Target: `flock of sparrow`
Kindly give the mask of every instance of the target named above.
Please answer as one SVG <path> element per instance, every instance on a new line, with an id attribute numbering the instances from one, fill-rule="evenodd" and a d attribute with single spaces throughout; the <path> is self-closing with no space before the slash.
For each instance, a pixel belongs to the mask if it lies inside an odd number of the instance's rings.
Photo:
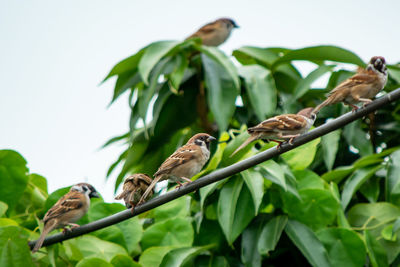
<path id="1" fill-rule="evenodd" d="M 287 141 L 291 144 L 293 139 L 307 132 L 313 124 L 320 109 L 326 106 L 342 102 L 352 107 L 355 112 L 358 108 L 357 103 L 369 104 L 372 100 L 385 86 L 387 79 L 387 71 L 384 57 L 374 56 L 370 61 L 366 69 L 359 68 L 356 74 L 340 84 L 330 92 L 326 100 L 315 108 L 310 107 L 303 109 L 296 114 L 285 114 L 270 118 L 247 130 L 250 136 L 232 155 L 253 141 L 260 139 L 277 142 L 279 148 L 282 143 Z M 198 133 L 188 140 L 186 144 L 178 149 L 162 163 L 158 170 L 154 175 L 154 179 L 145 174 L 135 174 L 126 178 L 123 185 L 123 192 L 114 199 L 123 199 L 127 208 L 133 209 L 150 198 L 153 194 L 156 183 L 167 179 L 178 184 L 177 188 L 182 186 L 182 182 L 191 183 L 190 178 L 200 172 L 210 157 L 210 144 L 215 138 L 206 133 Z M 56 228 L 64 228 L 64 233 L 79 226 L 75 223 L 88 211 L 91 197 L 100 197 L 94 187 L 86 183 L 80 183 L 71 187 L 70 191 L 55 203 L 44 216 L 44 227 L 40 237 L 31 252 L 35 252 L 40 249 L 47 234 Z M 218 46 L 227 40 L 233 28 L 238 28 L 235 22 L 228 18 L 221 18 L 202 27 L 196 32 L 187 38 L 200 38 L 203 45 L 212 46 Z"/>

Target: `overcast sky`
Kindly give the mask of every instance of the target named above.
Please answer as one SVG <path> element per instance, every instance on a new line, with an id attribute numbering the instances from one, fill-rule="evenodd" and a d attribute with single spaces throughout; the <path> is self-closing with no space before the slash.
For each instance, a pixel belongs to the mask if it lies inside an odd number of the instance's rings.
<path id="1" fill-rule="evenodd" d="M 373 55 L 383 55 L 390 64 L 400 61 L 399 45 L 400 37 L 399 23 L 400 1 L 283 1 L 215 1 L 183 1 L 73 0 L 68 1 L 44 0 L 0 0 L 0 149 L 14 149 L 24 156 L 31 172 L 39 173 L 48 179 L 49 191 L 82 181 L 91 182 L 107 201 L 112 201 L 115 175 L 105 184 L 106 170 L 122 151 L 122 147 L 115 146 L 107 149 L 98 150 L 106 140 L 128 130 L 129 111 L 124 97 L 107 109 L 111 98 L 114 80 L 98 85 L 114 64 L 151 42 L 158 40 L 183 39 L 204 24 L 219 17 L 232 17 L 240 27 L 221 48 L 229 54 L 236 48 L 246 45 L 265 47 L 278 46 L 293 48 L 324 44 L 337 45 L 355 51 L 365 62 Z"/>

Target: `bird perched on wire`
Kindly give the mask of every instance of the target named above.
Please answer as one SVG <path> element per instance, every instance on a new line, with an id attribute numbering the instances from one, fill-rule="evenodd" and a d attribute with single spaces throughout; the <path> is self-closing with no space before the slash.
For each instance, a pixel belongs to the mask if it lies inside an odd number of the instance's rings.
<path id="1" fill-rule="evenodd" d="M 168 179 L 171 181 L 178 183 L 178 187 L 182 186 L 182 181 L 191 182 L 190 178 L 199 172 L 207 162 L 210 156 L 210 142 L 217 139 L 205 133 L 198 133 L 189 139 L 186 144 L 178 149 L 162 163 L 158 170 L 154 175 L 154 178 L 151 184 L 141 198 L 138 204 L 142 204 L 154 188 L 155 184 L 161 181 Z"/>
<path id="2" fill-rule="evenodd" d="M 351 106 L 355 112 L 358 108 L 355 104 L 362 102 L 366 105 L 370 103 L 375 96 L 383 89 L 387 81 L 387 71 L 385 59 L 380 56 L 373 56 L 371 59 L 366 69 L 360 68 L 355 75 L 349 78 L 340 84 L 330 92 L 326 100 L 319 105 L 314 109 L 314 113 L 318 113 L 323 107 L 341 102 Z"/>
<path id="3" fill-rule="evenodd" d="M 231 33 L 232 29 L 240 27 L 230 18 L 220 18 L 213 22 L 207 24 L 203 26 L 198 30 L 187 38 L 185 40 L 197 37 L 201 38 L 203 45 L 210 46 L 219 46 L 227 40 Z"/>
<path id="4" fill-rule="evenodd" d="M 66 194 L 60 199 L 48 210 L 43 219 L 44 227 L 40 237 L 37 241 L 33 249 L 32 248 L 32 253 L 37 252 L 41 247 L 47 234 L 53 230 L 59 228 L 64 228 L 63 232 L 69 231 L 75 228 L 80 226 L 74 223 L 86 214 L 89 208 L 90 204 L 90 198 L 96 198 L 100 197 L 96 190 L 92 185 L 85 183 L 80 183 L 71 187 L 70 191 Z M 68 226 L 72 227 L 70 229 L 66 228 Z"/>
<path id="5" fill-rule="evenodd" d="M 261 139 L 269 141 L 273 141 L 279 143 L 278 149 L 283 142 L 280 140 L 287 141 L 291 144 L 294 138 L 299 136 L 305 133 L 310 129 L 314 122 L 317 114 L 313 113 L 313 108 L 309 107 L 301 110 L 296 114 L 289 114 L 279 115 L 268 119 L 253 127 L 246 129 L 251 136 L 231 154 L 231 157 L 247 145 L 252 142 L 256 140 Z"/>
<path id="6" fill-rule="evenodd" d="M 140 199 L 152 182 L 152 178 L 145 174 L 138 173 L 127 177 L 124 182 L 123 187 L 123 192 L 114 198 L 117 200 L 124 199 L 125 204 L 127 208 L 131 208 L 133 213 L 134 208 L 138 203 Z M 152 196 L 154 192 L 152 189 L 145 200 L 146 200 Z"/>

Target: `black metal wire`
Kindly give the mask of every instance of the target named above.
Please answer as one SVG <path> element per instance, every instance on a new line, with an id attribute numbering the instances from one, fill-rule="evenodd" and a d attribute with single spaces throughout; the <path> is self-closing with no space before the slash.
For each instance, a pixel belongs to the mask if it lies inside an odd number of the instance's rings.
<path id="1" fill-rule="evenodd" d="M 269 149 L 251 157 L 243 160 L 232 165 L 215 171 L 184 186 L 176 190 L 167 193 L 151 200 L 135 208 L 134 213 L 129 209 L 87 224 L 74 229 L 66 234 L 59 233 L 48 237 L 44 241 L 43 246 L 47 246 L 89 233 L 123 221 L 169 202 L 179 197 L 197 190 L 200 188 L 229 177 L 233 175 L 295 148 L 342 127 L 390 103 L 400 99 L 400 88 L 399 88 L 374 101 L 365 107 L 360 109 L 355 112 L 350 112 L 343 115 L 318 127 L 311 131 L 299 137 L 295 138 L 292 145 L 284 143 L 279 150 L 275 147 Z M 30 241 L 29 244 L 31 248 L 35 245 L 36 241 Z"/>

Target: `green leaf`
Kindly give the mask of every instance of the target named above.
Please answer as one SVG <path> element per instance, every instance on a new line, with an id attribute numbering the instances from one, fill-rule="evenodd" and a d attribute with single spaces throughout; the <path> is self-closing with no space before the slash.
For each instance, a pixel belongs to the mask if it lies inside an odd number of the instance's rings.
<path id="1" fill-rule="evenodd" d="M 318 239 L 312 230 L 305 225 L 301 223 L 294 220 L 288 220 L 285 230 L 286 233 L 291 240 L 302 253 L 308 261 L 312 266 L 321 267 L 331 267 L 327 251 L 323 245 Z"/>
<path id="2" fill-rule="evenodd" d="M 400 209 L 392 204 L 385 202 L 379 203 L 370 203 L 368 204 L 364 203 L 356 204 L 348 211 L 347 215 L 349 223 L 354 227 L 362 227 L 375 228 L 380 226 L 384 226 L 384 224 L 394 221 L 400 216 Z"/>
<path id="3" fill-rule="evenodd" d="M 220 64 L 221 67 L 223 67 L 224 71 L 229 74 L 230 78 L 233 82 L 236 89 L 239 90 L 240 87 L 240 83 L 238 75 L 237 70 L 232 61 L 219 49 L 215 47 L 207 46 L 197 46 L 197 47 L 200 51 L 206 55 L 206 57 L 202 56 L 202 59 L 207 58 L 211 59 L 216 62 Z M 204 61 L 203 64 L 205 64 Z"/>
<path id="4" fill-rule="evenodd" d="M 1 201 L 0 202 L 0 217 L 2 217 L 6 212 L 8 208 L 8 205 L 5 203 Z"/>
<path id="5" fill-rule="evenodd" d="M 325 188 L 325 184 L 323 180 L 315 173 L 311 171 L 306 169 L 307 170 L 299 170 L 293 171 L 294 176 L 295 176 L 298 183 L 297 186 L 298 190 L 307 189 L 323 189 Z"/>
<path id="6" fill-rule="evenodd" d="M 361 156 L 371 155 L 373 151 L 371 143 L 366 137 L 366 133 L 362 130 L 361 124 L 361 120 L 357 120 L 357 121 L 348 124 L 344 127 L 344 131 L 343 134 L 348 144 L 355 147 L 359 152 Z"/>
<path id="7" fill-rule="evenodd" d="M 253 201 L 255 209 L 255 214 L 253 215 L 257 215 L 259 207 L 261 203 L 264 194 L 263 187 L 264 183 L 264 179 L 262 175 L 258 172 L 257 172 L 252 169 L 247 169 L 249 170 L 242 171 L 240 174 L 244 180 L 252 196 Z"/>
<path id="8" fill-rule="evenodd" d="M 28 237 L 26 231 L 19 227 L 15 226 L 5 226 L 0 228 L 0 266 L 22 266 L 26 267 L 35 266 L 32 261 L 31 255 L 28 245 L 27 247 Z"/>
<path id="9" fill-rule="evenodd" d="M 180 43 L 177 41 L 158 41 L 160 42 L 155 42 L 149 45 L 146 49 L 138 65 L 138 69 L 144 83 L 148 86 L 148 77 L 151 71 L 158 62 L 169 52 Z"/>
<path id="10" fill-rule="evenodd" d="M 392 203 L 396 205 L 400 205 L 400 183 L 399 179 L 400 169 L 400 150 L 397 151 L 391 154 L 388 166 L 387 167 L 387 177 L 385 181 L 386 197 L 387 201 Z"/>
<path id="11" fill-rule="evenodd" d="M 246 266 L 252 267 L 261 266 L 261 260 L 262 262 L 261 256 L 257 248 L 260 234 L 261 233 L 263 224 L 264 224 L 265 218 L 258 217 L 243 231 L 241 238 L 241 259 L 242 263 Z"/>
<path id="12" fill-rule="evenodd" d="M 113 242 L 119 244 L 123 246 L 131 253 L 135 250 L 138 244 L 141 239 L 143 233 L 142 226 L 140 222 L 138 216 L 111 226 L 97 231 L 93 233 L 95 235 L 104 240 Z M 95 204 L 89 209 L 88 213 L 89 221 L 94 221 L 114 214 L 126 209 L 123 205 L 115 203 L 108 203 L 100 202 Z"/>
<path id="13" fill-rule="evenodd" d="M 268 255 L 269 252 L 275 250 L 275 248 L 281 236 L 282 232 L 286 225 L 288 220 L 287 216 L 281 215 L 282 216 L 277 216 L 273 218 L 266 224 L 264 226 L 258 240 L 258 250 L 260 254 L 264 255 Z"/>
<path id="14" fill-rule="evenodd" d="M 347 179 L 344 185 L 343 191 L 342 192 L 341 203 L 343 210 L 345 210 L 350 201 L 352 197 L 364 182 L 374 175 L 376 171 L 383 167 L 380 165 L 378 166 L 371 166 L 359 169 L 354 172 L 351 177 Z"/>
<path id="15" fill-rule="evenodd" d="M 263 48 L 247 46 L 245 46 L 233 51 L 233 55 L 241 64 L 245 65 L 256 64 L 260 64 L 268 68 L 270 68 L 272 64 L 278 57 L 277 53 L 267 48 L 267 49 Z"/>
<path id="16" fill-rule="evenodd" d="M 163 246 L 161 247 L 151 247 L 145 250 L 141 255 L 139 260 L 139 264 L 140 264 L 144 267 L 159 267 L 165 255 L 169 252 L 175 248 L 175 246 Z"/>
<path id="17" fill-rule="evenodd" d="M 328 252 L 329 258 L 332 266 L 344 266 L 353 267 L 364 266 L 366 257 L 366 249 L 363 241 L 357 233 L 351 230 L 342 228 L 325 228 L 317 232 L 317 236 L 319 240 L 323 243 L 325 247 Z"/>
<path id="18" fill-rule="evenodd" d="M 336 217 L 339 208 L 339 204 L 330 191 L 326 190 L 316 189 L 303 189 L 299 191 L 301 201 L 291 194 L 285 194 L 283 198 L 284 206 L 284 210 L 288 213 L 289 217 L 293 218 L 301 222 L 314 229 L 319 229 L 333 222 Z"/>
<path id="19" fill-rule="evenodd" d="M 115 266 L 111 264 L 104 260 L 100 258 L 96 258 L 92 257 L 94 258 L 85 258 L 78 262 L 79 263 L 75 266 L 78 267 L 94 267 L 92 266 L 101 267 L 111 267 Z"/>
<path id="20" fill-rule="evenodd" d="M 79 250 L 79 252 L 83 258 L 96 257 L 104 260 L 109 261 L 115 256 L 121 254 L 127 254 L 126 250 L 122 247 L 114 243 L 105 241 L 98 238 L 94 236 L 89 235 L 85 235 L 77 239 L 72 239 L 63 242 L 71 248 L 75 248 Z"/>
<path id="21" fill-rule="evenodd" d="M 215 118 L 216 122 L 219 127 L 220 132 L 226 130 L 233 115 L 236 107 L 235 103 L 237 95 L 239 94 L 239 89 L 235 82 L 224 67 L 217 62 L 210 58 L 204 54 L 202 54 L 202 58 L 207 92 L 207 97 L 208 105 Z"/>
<path id="22" fill-rule="evenodd" d="M 211 246 L 207 246 L 203 247 L 192 247 L 178 248 L 171 251 L 165 255 L 160 265 L 160 267 L 175 267 L 184 266 L 186 265 L 193 266 L 193 261 L 195 257 L 201 253 L 209 248 Z"/>
<path id="23" fill-rule="evenodd" d="M 182 54 L 178 54 L 174 59 L 174 68 L 172 72 L 168 75 L 167 75 L 175 91 L 177 91 L 184 77 L 185 72 L 189 64 L 189 60 Z"/>
<path id="24" fill-rule="evenodd" d="M 287 189 L 286 180 L 285 178 L 284 171 L 279 164 L 272 160 L 269 160 L 260 164 L 259 165 L 260 169 L 260 173 L 267 179 L 281 187 L 285 192 Z"/>
<path id="25" fill-rule="evenodd" d="M 18 223 L 15 221 L 11 219 L 7 218 L 0 218 L 0 227 L 5 226 L 18 226 Z"/>
<path id="26" fill-rule="evenodd" d="M 120 96 L 129 89 L 132 89 L 136 87 L 139 87 L 139 85 L 142 85 L 141 80 L 140 74 L 138 72 L 134 72 L 132 73 L 126 73 L 120 74 L 116 82 L 112 99 L 110 103 L 110 105 Z M 133 92 L 134 91 L 130 92 L 133 93 Z"/>
<path id="27" fill-rule="evenodd" d="M 397 218 L 393 225 L 392 232 L 392 237 L 400 228 L 400 218 Z"/>
<path id="28" fill-rule="evenodd" d="M 339 147 L 339 143 L 341 132 L 340 128 L 339 130 L 334 131 L 322 136 L 321 141 L 323 156 L 324 161 L 326 168 L 330 171 L 331 171 L 334 164 L 337 152 Z"/>
<path id="29" fill-rule="evenodd" d="M 111 260 L 111 264 L 115 267 L 141 267 L 141 265 L 133 260 L 132 258 L 126 255 L 117 255 Z"/>
<path id="30" fill-rule="evenodd" d="M 194 232 L 191 224 L 188 219 L 177 217 L 158 222 L 152 225 L 145 230 L 143 236 L 141 243 L 144 250 L 150 247 L 155 246 L 175 246 L 179 247 L 190 246 L 192 245 L 194 236 Z"/>
<path id="31" fill-rule="evenodd" d="M 154 217 L 156 222 L 176 217 L 185 217 L 190 214 L 189 213 L 190 205 L 190 199 L 192 199 L 188 196 L 184 196 L 167 203 L 152 210 L 151 218 L 152 217 Z"/>
<path id="32" fill-rule="evenodd" d="M 364 232 L 364 237 L 366 242 L 367 250 L 369 256 L 370 262 L 373 267 L 382 267 L 389 266 L 387 256 L 385 250 L 379 243 L 371 234 L 370 231 L 366 230 Z"/>
<path id="33" fill-rule="evenodd" d="M 220 192 L 218 203 L 218 221 L 222 229 L 229 244 L 232 244 L 250 222 L 254 216 L 255 210 L 250 192 L 249 191 L 246 186 L 243 186 L 243 179 L 239 176 L 232 176 L 227 183 L 225 183 Z"/>
<path id="34" fill-rule="evenodd" d="M 395 242 L 397 238 L 397 234 L 393 231 L 393 225 L 387 225 L 387 226 L 383 228 L 381 232 L 381 236 L 386 240 L 389 241 L 393 241 Z"/>
<path id="35" fill-rule="evenodd" d="M 348 50 L 339 47 L 333 46 L 316 46 L 312 47 L 308 47 L 300 49 L 290 51 L 280 58 L 274 62 L 272 68 L 276 68 L 279 64 L 285 63 L 296 60 L 319 61 L 332 61 L 346 63 L 354 64 L 362 67 L 366 65 L 365 64 L 360 57 L 353 53 Z"/>
<path id="36" fill-rule="evenodd" d="M 287 162 L 290 167 L 295 170 L 301 170 L 307 168 L 313 161 L 317 150 L 317 146 L 320 142 L 322 138 L 318 138 L 301 146 L 287 152 L 281 155 L 283 159 Z"/>
<path id="37" fill-rule="evenodd" d="M 293 103 L 299 98 L 306 94 L 308 90 L 309 90 L 312 83 L 328 72 L 332 70 L 335 66 L 320 65 L 320 66 L 308 74 L 308 76 L 301 80 L 297 85 L 294 90 L 294 91 L 291 102 Z"/>
<path id="38" fill-rule="evenodd" d="M 324 180 L 328 182 L 332 181 L 336 183 L 338 183 L 343 179 L 349 175 L 353 172 L 355 168 L 352 166 L 342 166 L 340 167 L 339 167 L 334 170 L 325 173 L 320 177 Z"/>
<path id="39" fill-rule="evenodd" d="M 139 62 L 145 50 L 145 47 L 135 54 L 121 61 L 115 65 L 103 81 L 103 82 L 115 75 L 120 75 L 124 73 L 129 71 L 133 71 L 136 69 Z"/>
<path id="40" fill-rule="evenodd" d="M 10 212 L 15 206 L 20 198 L 23 194 L 28 182 L 28 177 L 27 175 L 28 169 L 26 166 L 27 162 L 20 154 L 15 151 L 11 150 L 0 150 L 0 200 L 8 205 L 8 212 Z"/>
<path id="41" fill-rule="evenodd" d="M 261 66 L 255 65 L 250 65 L 248 66 L 242 66 L 239 70 L 239 74 L 244 78 L 246 91 L 250 101 L 252 107 L 259 120 L 262 121 L 268 117 L 275 113 L 277 102 L 277 95 L 275 86 L 274 81 L 269 71 Z"/>

